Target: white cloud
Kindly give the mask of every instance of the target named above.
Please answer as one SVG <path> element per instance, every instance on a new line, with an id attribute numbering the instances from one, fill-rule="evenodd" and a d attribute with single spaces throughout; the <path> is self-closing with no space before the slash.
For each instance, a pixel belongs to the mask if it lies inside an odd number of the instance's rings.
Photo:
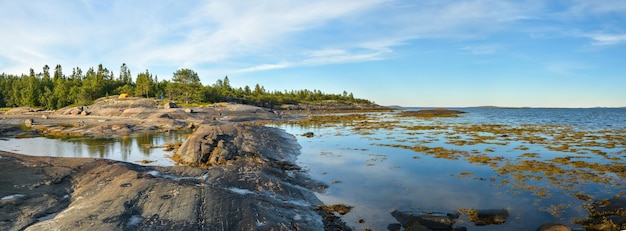
<path id="1" fill-rule="evenodd" d="M 264 71 L 269 70 L 286 68 L 292 66 L 292 64 L 290 63 L 279 63 L 275 64 L 264 64 L 256 66 L 245 68 L 234 71 L 234 73 L 243 73 L 247 72 Z"/>
<path id="2" fill-rule="evenodd" d="M 596 45 L 612 45 L 626 42 L 626 34 L 594 34 L 590 35 L 586 36 L 590 38 L 594 41 L 593 44 Z"/>
<path id="3" fill-rule="evenodd" d="M 553 73 L 561 75 L 577 75 L 579 71 L 586 70 L 592 68 L 588 65 L 579 63 L 580 62 L 568 61 L 557 61 L 553 62 L 550 62 L 545 65 L 547 70 Z"/>
<path id="4" fill-rule="evenodd" d="M 11 36 L 0 36 L 0 43 L 7 44 L 0 47 L 0 65 L 3 69 L 24 72 L 30 67 L 39 68 L 45 64 L 52 65 L 60 63 L 66 68 L 76 66 L 94 66 L 101 62 L 110 68 L 115 68 L 125 61 L 136 73 L 148 68 L 173 69 L 166 76 L 179 67 L 195 68 L 225 64 L 232 72 L 251 72 L 307 65 L 320 65 L 378 60 L 387 58 L 400 46 L 413 43 L 420 39 L 470 40 L 487 38 L 495 32 L 516 30 L 516 23 L 545 16 L 546 6 L 542 1 L 495 1 L 481 0 L 459 1 L 413 1 L 391 0 L 337 1 L 330 0 L 308 1 L 272 0 L 259 2 L 239 1 L 180 2 L 174 1 L 38 1 L 2 1 L 0 33 Z M 566 14 L 604 14 L 608 12 L 625 12 L 626 4 L 615 2 L 614 7 L 601 1 L 576 1 L 574 5 L 566 9 Z M 618 44 L 626 41 L 625 34 L 590 34 L 596 45 Z M 460 48 L 474 54 L 490 54 L 497 51 L 498 46 L 486 45 L 467 45 Z"/>
<path id="5" fill-rule="evenodd" d="M 590 15 L 598 15 L 610 13 L 622 13 L 622 14 L 626 12 L 626 2 L 621 0 L 605 0 L 601 1 L 591 0 L 576 0 L 569 4 L 570 7 L 564 13 L 572 17 L 587 17 Z"/>
<path id="6" fill-rule="evenodd" d="M 377 51 L 373 51 L 367 50 L 369 51 L 349 53 L 344 51 L 335 53 L 329 53 L 322 55 L 318 53 L 303 60 L 300 64 L 307 65 L 316 65 L 331 64 L 346 63 L 361 62 L 370 61 L 384 59 L 383 55 L 387 52 Z"/>
<path id="7" fill-rule="evenodd" d="M 499 48 L 499 46 L 497 45 L 472 45 L 468 46 L 462 47 L 460 49 L 464 51 L 471 53 L 469 54 L 479 55 L 483 55 L 494 54 Z"/>

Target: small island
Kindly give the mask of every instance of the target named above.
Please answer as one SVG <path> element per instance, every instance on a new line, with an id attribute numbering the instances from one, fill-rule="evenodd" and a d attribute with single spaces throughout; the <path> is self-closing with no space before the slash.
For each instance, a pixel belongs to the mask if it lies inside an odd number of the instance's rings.
<path id="1" fill-rule="evenodd" d="M 426 109 L 414 111 L 402 111 L 398 114 L 401 116 L 424 117 L 457 117 L 461 114 L 465 113 L 467 112 L 456 110 L 451 110 L 442 108 L 439 108 L 435 109 Z"/>

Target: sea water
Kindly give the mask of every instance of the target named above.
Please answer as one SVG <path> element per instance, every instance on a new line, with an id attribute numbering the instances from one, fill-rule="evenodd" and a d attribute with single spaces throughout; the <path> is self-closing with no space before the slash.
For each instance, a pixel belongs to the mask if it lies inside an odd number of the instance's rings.
<path id="1" fill-rule="evenodd" d="M 399 117 L 398 112 L 386 113 L 369 113 L 366 119 L 359 121 L 341 122 L 312 126 L 287 124 L 275 125 L 295 135 L 313 131 L 314 137 L 297 136 L 303 152 L 298 158 L 298 164 L 304 167 L 312 177 L 331 185 L 326 191 L 317 195 L 325 204 L 347 204 L 355 208 L 342 218 L 356 229 L 386 230 L 388 224 L 398 222 L 391 216 L 390 211 L 453 212 L 463 209 L 507 209 L 511 217 L 502 225 L 476 226 L 462 215 L 455 226 L 464 226 L 471 230 L 533 230 L 546 222 L 561 222 L 577 228 L 572 218 L 584 219 L 587 214 L 583 205 L 594 200 L 608 199 L 623 192 L 626 180 L 610 170 L 586 168 L 596 163 L 602 166 L 623 166 L 626 161 L 626 108 L 552 109 L 458 108 L 466 113 L 456 118 L 431 118 Z"/>

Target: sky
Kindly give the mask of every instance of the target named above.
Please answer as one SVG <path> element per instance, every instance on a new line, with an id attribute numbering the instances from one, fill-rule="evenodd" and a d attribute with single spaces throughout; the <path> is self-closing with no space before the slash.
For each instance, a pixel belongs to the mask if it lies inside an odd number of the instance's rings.
<path id="1" fill-rule="evenodd" d="M 10 74 L 28 73 L 31 67 L 39 72 L 45 64 L 53 67 L 60 64 L 68 76 L 74 66 L 85 70 L 100 64 L 117 74 L 122 63 L 126 63 L 134 76 L 147 69 L 161 80 L 170 78 L 177 69 L 186 68 L 196 71 L 205 86 L 227 76 L 234 87 L 261 85 L 268 90 L 317 89 L 327 93 L 352 92 L 355 97 L 369 99 L 380 105 L 439 107 L 497 106 L 518 107 L 626 107 L 626 1 L 620 0 L 448 0 L 263 0 L 255 1 L 233 0 L 226 1 L 110 0 L 32 0 L 26 1 L 0 0 L 0 72 Z"/>

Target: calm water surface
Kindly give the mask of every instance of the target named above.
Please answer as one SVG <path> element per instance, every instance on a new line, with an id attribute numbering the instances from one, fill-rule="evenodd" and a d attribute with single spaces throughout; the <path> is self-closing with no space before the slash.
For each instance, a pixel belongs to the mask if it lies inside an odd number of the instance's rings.
<path id="1" fill-rule="evenodd" d="M 626 109 L 527 109 L 461 108 L 468 113 L 459 118 L 422 119 L 398 117 L 388 113 L 371 113 L 364 121 L 313 126 L 291 125 L 275 125 L 295 135 L 313 131 L 316 135 L 311 138 L 297 136 L 303 148 L 298 160 L 309 172 L 312 177 L 331 184 L 327 191 L 317 195 L 327 204 L 342 203 L 356 207 L 343 218 L 358 231 L 368 227 L 374 230 L 386 230 L 387 225 L 396 221 L 389 213 L 395 209 L 425 211 L 452 212 L 463 208 L 492 209 L 507 208 L 511 216 L 505 224 L 477 227 L 470 222 L 456 223 L 472 230 L 533 230 L 545 222 L 561 222 L 577 228 L 571 218 L 584 218 L 587 213 L 582 206 L 585 202 L 572 195 L 578 193 L 597 199 L 609 198 L 624 191 L 626 181 L 612 173 L 572 167 L 558 164 L 553 165 L 565 170 L 565 174 L 554 174 L 539 166 L 514 171 L 525 161 L 553 164 L 555 159 L 574 156 L 587 163 L 623 164 L 626 157 L 626 149 L 624 141 L 626 122 Z M 513 132 L 516 127 L 528 131 L 518 134 L 504 134 L 500 131 L 467 132 L 463 129 L 481 124 L 500 125 L 510 129 L 505 132 Z M 456 151 L 468 156 L 441 157 L 430 153 L 406 149 L 415 145 Z M 455 140 L 469 140 L 475 135 L 486 137 L 483 142 L 461 145 L 450 143 Z M 499 157 L 491 165 L 470 160 L 470 156 Z M 568 174 L 569 170 L 587 172 L 589 176 L 604 175 L 599 179 L 587 179 L 576 174 Z M 385 127 L 376 126 L 362 127 L 363 123 L 382 121 L 393 125 Z M 409 127 L 435 125 L 440 129 L 426 130 L 414 130 Z M 547 138 L 541 142 L 523 140 L 525 136 Z M 583 132 L 582 139 L 567 138 L 576 132 Z M 569 151 L 558 150 L 565 142 Z M 594 143 L 584 144 L 592 138 Z"/>
<path id="2" fill-rule="evenodd" d="M 142 165 L 141 161 L 150 161 L 147 165 L 170 166 L 176 164 L 170 159 L 166 157 L 173 152 L 168 152 L 161 148 L 150 148 L 150 146 L 160 146 L 169 144 L 184 140 L 185 134 L 181 132 L 173 132 L 169 133 L 142 134 L 125 137 L 111 138 L 73 138 L 57 139 L 42 137 L 4 140 L 0 140 L 0 150 L 30 155 L 62 157 L 80 157 L 103 158 L 131 162 Z"/>

